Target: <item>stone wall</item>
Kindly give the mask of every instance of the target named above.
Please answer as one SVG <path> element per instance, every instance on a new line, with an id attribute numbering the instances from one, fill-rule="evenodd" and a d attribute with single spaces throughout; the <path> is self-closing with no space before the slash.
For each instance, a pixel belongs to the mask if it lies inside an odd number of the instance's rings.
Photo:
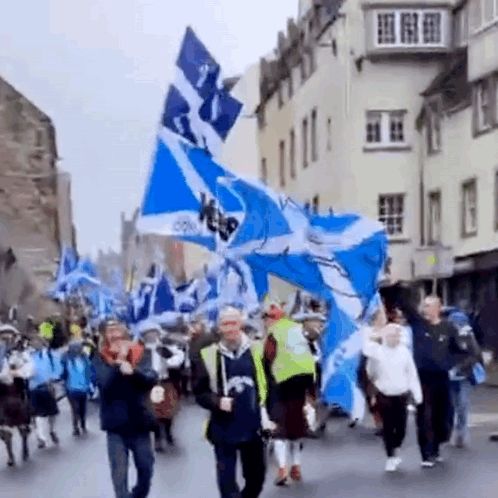
<path id="1" fill-rule="evenodd" d="M 0 78 L 0 221 L 3 225 L 8 236 L 8 245 L 12 247 L 24 272 L 32 275 L 35 286 L 42 292 L 46 289 L 55 272 L 60 251 L 60 222 L 58 214 L 58 189 L 57 152 L 54 127 L 49 117 L 41 111 L 7 82 Z"/>

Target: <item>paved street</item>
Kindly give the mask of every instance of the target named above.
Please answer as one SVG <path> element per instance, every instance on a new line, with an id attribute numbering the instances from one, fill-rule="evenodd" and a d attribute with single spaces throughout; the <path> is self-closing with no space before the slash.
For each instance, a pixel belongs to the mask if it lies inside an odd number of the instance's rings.
<path id="1" fill-rule="evenodd" d="M 403 471 L 396 475 L 385 475 L 383 471 L 384 459 L 379 440 L 364 429 L 351 430 L 341 421 L 334 421 L 331 425 L 326 439 L 308 444 L 306 449 L 304 469 L 306 480 L 302 485 L 282 490 L 275 488 L 271 482 L 273 469 L 262 497 L 269 498 L 286 497 L 319 498 L 364 498 L 368 496 L 383 498 L 441 497 L 464 498 L 491 498 L 498 495 L 498 443 L 491 443 L 486 439 L 489 432 L 498 429 L 498 389 L 483 388 L 475 396 L 473 423 L 473 444 L 470 450 L 448 449 L 449 461 L 438 468 L 421 471 L 414 440 L 413 422 L 410 426 L 410 435 L 406 445 Z M 104 437 L 97 429 L 97 419 L 92 416 L 92 434 L 83 440 L 72 440 L 68 420 L 69 414 L 64 411 L 64 423 L 60 423 L 61 448 L 41 451 L 35 450 L 32 461 L 13 470 L 5 468 L 3 451 L 0 472 L 0 498 L 112 498 L 106 458 Z M 176 429 L 180 448 L 158 458 L 151 498 L 169 497 L 216 498 L 217 494 L 214 484 L 213 463 L 209 445 L 202 440 L 203 413 L 195 407 L 187 406 L 182 412 Z"/>

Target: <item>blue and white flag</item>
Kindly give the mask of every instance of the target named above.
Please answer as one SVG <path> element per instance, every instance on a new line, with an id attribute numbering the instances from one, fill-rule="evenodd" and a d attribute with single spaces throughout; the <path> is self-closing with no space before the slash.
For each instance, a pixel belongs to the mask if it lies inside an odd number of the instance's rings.
<path id="1" fill-rule="evenodd" d="M 240 214 L 241 206 L 225 188 L 219 191 L 216 180 L 219 176 L 225 176 L 228 172 L 212 160 L 233 126 L 243 106 L 223 88 L 220 66 L 190 28 L 186 32 L 176 64 L 177 72 L 176 83 L 171 86 L 167 95 L 157 139 L 156 151 L 151 167 L 148 184 L 144 195 L 138 227 L 142 232 L 173 236 L 214 249 L 216 237 L 226 238 L 235 228 L 237 221 L 236 213 Z"/>
<path id="2" fill-rule="evenodd" d="M 364 400 L 357 386 L 357 368 L 362 345 L 360 326 L 372 308 L 372 301 L 378 298 L 378 281 L 386 260 L 387 241 L 384 229 L 380 223 L 358 215 L 349 214 L 308 217 L 296 205 L 265 187 L 238 179 L 222 179 L 224 184 L 229 184 L 245 207 L 245 215 L 232 239 L 225 249 L 228 254 L 238 256 L 327 301 L 330 310 L 328 324 L 323 338 L 322 351 L 323 358 L 322 393 L 326 402 L 339 404 L 356 418 L 363 417 Z"/>
<path id="3" fill-rule="evenodd" d="M 242 109 L 242 104 L 230 95 L 224 87 L 220 66 L 189 26 L 186 31 L 176 63 L 177 74 L 175 83 L 171 85 L 167 95 L 161 124 L 198 147 L 207 151 L 213 155 L 217 155 L 229 132 L 235 123 Z"/>

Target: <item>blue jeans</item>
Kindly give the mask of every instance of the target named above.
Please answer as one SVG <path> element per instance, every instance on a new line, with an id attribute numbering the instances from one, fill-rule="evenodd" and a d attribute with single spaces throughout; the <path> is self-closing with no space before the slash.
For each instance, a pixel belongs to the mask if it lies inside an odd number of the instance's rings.
<path id="1" fill-rule="evenodd" d="M 469 397 L 472 386 L 468 380 L 451 380 L 451 393 L 454 412 L 454 426 L 456 437 L 466 441 L 468 437 L 468 418 L 470 407 L 470 401 Z"/>
<path id="2" fill-rule="evenodd" d="M 149 433 L 129 436 L 125 436 L 114 433 L 107 433 L 107 440 L 108 454 L 111 470 L 111 475 L 116 498 L 146 498 L 150 492 L 154 463 L 154 457 L 152 449 L 151 438 Z M 130 452 L 132 453 L 137 473 L 137 483 L 131 493 L 128 491 L 128 465 Z"/>

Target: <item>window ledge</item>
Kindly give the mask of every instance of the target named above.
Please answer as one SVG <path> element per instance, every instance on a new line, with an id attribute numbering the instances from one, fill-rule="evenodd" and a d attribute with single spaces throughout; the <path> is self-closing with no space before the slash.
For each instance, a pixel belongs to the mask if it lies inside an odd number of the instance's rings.
<path id="1" fill-rule="evenodd" d="M 411 239 L 409 237 L 403 236 L 397 236 L 399 235 L 393 236 L 389 236 L 388 234 L 388 240 L 390 244 L 405 244 L 410 243 Z"/>
<path id="2" fill-rule="evenodd" d="M 411 145 L 407 144 L 370 144 L 368 145 L 364 145 L 363 150 L 365 152 L 400 152 L 413 150 L 412 149 Z"/>

